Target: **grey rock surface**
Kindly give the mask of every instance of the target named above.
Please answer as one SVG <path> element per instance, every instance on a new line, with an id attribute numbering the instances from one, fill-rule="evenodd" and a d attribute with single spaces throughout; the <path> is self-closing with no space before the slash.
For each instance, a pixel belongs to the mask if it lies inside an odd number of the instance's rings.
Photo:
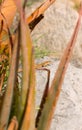
<path id="1" fill-rule="evenodd" d="M 51 126 L 50 130 L 82 130 L 82 68 L 77 68 L 70 63 L 66 73 L 64 81 L 62 87 L 59 99 L 57 105 L 56 110 L 53 117 Z M 41 99 L 42 93 L 45 87 L 46 82 L 46 78 L 47 74 L 46 72 L 37 70 L 36 73 L 37 82 L 36 93 L 37 96 L 36 101 L 36 107 L 38 107 Z M 52 81 L 58 66 L 59 62 L 58 60 L 54 59 L 50 59 L 49 57 L 45 57 L 45 58 L 39 60 L 38 62 L 46 61 L 47 60 L 51 60 L 51 64 L 46 68 L 50 69 L 51 74 L 50 75 L 50 85 Z"/>
<path id="2" fill-rule="evenodd" d="M 61 54 L 64 50 L 68 42 L 69 42 L 75 27 L 76 23 L 77 23 L 78 15 L 77 11 L 75 10 L 67 4 L 65 3 L 67 2 L 60 2 L 60 0 L 58 0 L 52 5 L 48 9 L 44 14 L 44 18 L 35 28 L 32 33 L 32 38 L 35 44 L 35 46 L 38 46 L 44 49 L 45 48 L 51 52 L 57 52 L 57 54 Z M 73 56 L 74 58 L 80 60 L 78 61 L 82 62 L 82 23 L 81 25 L 78 36 L 76 43 L 75 50 L 74 48 Z M 30 7 L 30 14 L 35 8 L 42 4 L 39 2 L 37 3 L 36 3 Z M 27 7 L 26 12 L 27 10 L 27 16 L 28 14 L 29 9 Z"/>

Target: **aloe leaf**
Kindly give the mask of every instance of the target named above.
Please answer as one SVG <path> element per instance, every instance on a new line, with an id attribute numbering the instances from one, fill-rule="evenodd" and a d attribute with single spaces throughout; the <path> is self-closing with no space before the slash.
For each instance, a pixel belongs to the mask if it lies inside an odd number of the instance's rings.
<path id="1" fill-rule="evenodd" d="M 10 71 L 8 80 L 7 89 L 4 96 L 3 104 L 1 109 L 0 118 L 0 129 L 4 128 L 2 129 L 6 130 L 7 127 L 10 114 L 11 108 L 13 97 L 13 92 L 15 84 L 17 71 L 18 62 L 18 58 L 19 52 L 18 54 L 19 50 L 18 52 L 19 48 L 18 40 L 16 38 L 16 43 L 14 44 L 14 48 L 12 57 L 11 62 Z"/>
<path id="2" fill-rule="evenodd" d="M 9 75 L 8 82 L 6 90 L 4 97 L 3 103 L 0 114 L 0 129 L 2 129 L 6 130 L 8 123 L 10 114 L 11 108 L 13 97 L 14 89 L 16 78 L 17 71 L 18 61 L 19 49 L 19 45 L 17 40 L 16 38 L 16 43 L 14 45 L 13 52 L 11 60 L 10 72 Z"/>
<path id="3" fill-rule="evenodd" d="M 21 99 L 22 105 L 22 109 L 20 110 L 24 110 L 25 108 L 25 113 L 23 118 L 23 122 L 21 128 L 21 130 L 27 130 L 25 129 L 32 130 L 33 130 L 34 126 L 34 123 L 33 123 L 35 116 L 34 117 L 35 111 L 34 113 L 35 107 L 34 103 L 35 104 L 34 92 L 35 90 L 35 85 L 34 81 L 35 83 L 34 74 L 35 76 L 34 69 L 35 71 L 34 64 L 33 53 L 32 44 L 30 36 L 29 29 L 25 26 L 23 25 L 25 25 L 23 21 L 21 23 L 22 41 L 23 39 L 22 43 L 23 45 L 20 46 L 22 46 L 23 58 L 23 78 L 22 93 Z M 25 46 L 24 43 L 26 44 Z M 26 31 L 23 31 L 24 30 Z"/>
<path id="4" fill-rule="evenodd" d="M 35 125 L 37 128 L 39 120 L 43 109 L 44 108 L 44 104 L 45 104 L 48 93 L 49 89 L 49 85 L 50 77 L 50 70 L 49 70 L 45 68 L 41 68 L 43 69 L 39 69 L 42 70 L 47 71 L 48 75 L 47 77 L 47 81 L 45 87 L 45 88 L 41 101 L 38 113 L 37 113 Z"/>
<path id="5" fill-rule="evenodd" d="M 76 26 L 72 37 L 70 42 L 68 43 L 67 48 L 66 48 L 64 53 L 62 57 L 58 68 L 53 80 L 48 94 L 45 105 L 44 106 L 41 117 L 40 116 L 40 120 L 38 124 L 37 130 L 49 130 L 51 122 L 51 121 L 54 111 L 55 108 L 58 100 L 61 89 L 61 88 L 64 78 L 68 65 L 70 59 L 72 54 L 73 48 L 74 48 L 77 36 L 80 26 L 81 22 L 81 17 L 82 7 L 81 7 L 78 20 Z"/>
<path id="6" fill-rule="evenodd" d="M 3 20 L 1 20 L 0 29 L 0 35 L 2 33 L 3 29 L 3 23 L 4 25 Z"/>
<path id="7" fill-rule="evenodd" d="M 33 116 L 35 112 L 34 113 L 35 108 L 34 103 L 35 105 L 34 97 L 34 93 L 35 89 L 34 91 L 35 84 L 32 82 L 35 82 L 34 75 L 34 69 L 35 71 L 34 67 L 33 52 L 32 43 L 30 35 L 29 29 L 26 24 L 24 20 L 24 17 L 22 5 L 20 2 L 20 0 L 14 0 L 16 4 L 16 5 L 18 8 L 18 10 L 20 14 L 20 30 L 21 46 L 22 53 L 23 69 L 23 76 L 22 85 L 21 100 L 20 116 L 21 121 L 20 122 L 21 126 L 20 124 L 21 129 L 25 129 L 27 128 L 25 127 L 29 127 L 27 129 L 29 130 L 31 129 L 32 130 L 32 125 L 34 128 L 34 122 L 33 124 L 30 120 L 30 124 L 29 121 L 31 118 L 34 121 L 35 116 Z M 27 118 L 26 120 L 24 119 Z M 28 114 L 25 114 L 26 113 Z M 27 125 L 28 123 L 28 126 Z"/>
<path id="8" fill-rule="evenodd" d="M 22 0 L 23 2 L 23 8 L 24 10 L 27 3 L 28 0 Z"/>
<path id="9" fill-rule="evenodd" d="M 21 101 L 21 88 L 19 87 L 18 76 L 17 78 L 18 74 L 16 77 L 16 81 L 14 89 L 14 92 L 12 106 L 10 115 L 10 119 L 13 118 L 11 117 L 15 115 L 19 123 L 20 119 L 20 115 L 19 111 L 20 113 Z"/>
<path id="10" fill-rule="evenodd" d="M 56 0 L 47 0 L 37 8 L 27 19 L 26 17 L 26 21 L 28 24 L 32 22 L 32 20 L 33 22 L 35 18 L 36 19 L 41 15 L 43 15 L 45 11 L 49 8 L 49 6 L 53 4 Z"/>
<path id="11" fill-rule="evenodd" d="M 30 130 L 34 130 L 35 126 L 35 72 L 34 59 L 32 58 L 31 70 L 30 74 L 29 89 L 28 98 L 25 109 L 25 112 L 22 124 L 21 129 L 22 130 L 28 130 L 26 129 Z"/>
<path id="12" fill-rule="evenodd" d="M 18 130 L 18 122 L 15 116 L 12 118 L 7 130 Z"/>
<path id="13" fill-rule="evenodd" d="M 9 40 L 9 54 L 11 60 L 11 58 L 13 47 L 13 41 L 10 29 L 9 28 L 6 17 L 5 17 L 4 13 L 1 12 L 1 14 L 3 17 L 3 19 L 5 23 L 7 28 L 8 34 L 9 38 L 8 36 Z M 7 35 L 6 36 L 7 38 Z"/>

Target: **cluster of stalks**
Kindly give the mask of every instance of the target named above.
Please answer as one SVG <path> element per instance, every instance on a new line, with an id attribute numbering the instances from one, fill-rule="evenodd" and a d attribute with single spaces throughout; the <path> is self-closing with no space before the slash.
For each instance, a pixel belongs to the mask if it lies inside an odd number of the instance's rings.
<path id="1" fill-rule="evenodd" d="M 34 58 L 33 45 L 30 34 L 33 30 L 36 25 L 44 18 L 44 13 L 50 5 L 54 3 L 56 1 L 54 0 L 48 0 L 38 7 L 30 16 L 26 18 L 25 15 L 25 7 L 27 0 L 10 0 L 12 1 L 7 0 L 4 0 L 0 1 L 0 130 L 49 130 L 53 114 L 59 97 L 62 85 L 64 78 L 73 50 L 79 30 L 81 22 L 82 8 L 82 4 L 80 7 L 79 12 L 78 10 L 79 17 L 72 36 L 63 54 L 59 64 L 58 68 L 51 84 L 51 86 L 49 86 L 50 75 L 50 71 L 45 68 L 44 63 L 43 64 L 35 65 Z M 35 91 L 36 85 L 35 81 L 36 81 L 35 71 L 36 69 L 40 70 L 42 69 L 47 72 L 47 80 L 45 88 L 39 108 L 39 109 L 36 116 L 35 115 Z M 13 18 L 19 13 L 18 17 L 19 16 L 16 28 L 12 31 L 11 27 L 13 23 Z M 19 68 L 21 62 L 21 75 L 19 70 Z M 47 65 L 49 63 L 47 62 L 46 62 Z M 20 57 L 21 54 L 21 59 Z M 3 92 L 4 89 L 4 94 Z"/>

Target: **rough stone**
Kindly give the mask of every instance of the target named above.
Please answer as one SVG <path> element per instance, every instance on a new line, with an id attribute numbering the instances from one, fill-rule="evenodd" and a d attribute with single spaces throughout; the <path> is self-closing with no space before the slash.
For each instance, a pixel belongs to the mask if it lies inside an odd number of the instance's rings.
<path id="1" fill-rule="evenodd" d="M 62 54 L 62 53 L 64 50 L 67 44 L 70 40 L 76 24 L 78 19 L 78 14 L 76 10 L 75 10 L 67 4 L 65 3 L 67 2 L 62 3 L 64 2 L 58 2 L 61 0 L 57 0 L 45 13 L 44 15 L 44 19 L 36 26 L 32 33 L 32 38 L 35 44 L 35 46 L 38 46 L 44 49 L 44 48 L 50 51 L 51 52 L 57 52 L 58 55 Z M 73 54 L 73 58 L 74 58 L 80 61 L 81 63 L 82 61 L 82 23 L 81 25 L 77 39 L 75 48 Z M 32 11 L 42 3 L 39 2 L 35 4 L 30 7 L 30 12 Z M 28 8 L 25 10 L 28 12 Z M 28 15 L 28 13 L 26 14 Z"/>

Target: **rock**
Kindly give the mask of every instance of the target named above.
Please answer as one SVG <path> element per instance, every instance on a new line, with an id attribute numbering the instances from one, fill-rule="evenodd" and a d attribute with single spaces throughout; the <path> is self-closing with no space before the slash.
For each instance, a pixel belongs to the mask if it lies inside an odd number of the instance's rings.
<path id="1" fill-rule="evenodd" d="M 53 52 L 57 52 L 57 56 L 58 55 L 62 54 L 66 46 L 70 40 L 74 30 L 76 24 L 78 19 L 78 15 L 77 11 L 73 9 L 73 8 L 66 4 L 66 2 L 62 3 L 64 2 L 58 2 L 61 0 L 57 0 L 45 13 L 44 15 L 44 19 L 36 26 L 32 33 L 32 38 L 35 44 L 35 46 L 36 46 L 40 47 L 44 49 L 44 48 L 48 50 L 53 53 Z M 78 36 L 76 43 L 76 45 L 74 49 L 73 56 L 74 59 L 78 59 L 82 64 L 82 23 L 81 25 Z M 37 3 L 33 5 L 30 8 L 30 13 L 32 9 L 32 11 L 42 3 Z M 28 13 L 28 10 L 27 11 Z"/>
<path id="2" fill-rule="evenodd" d="M 82 69 L 77 68 L 70 64 L 69 65 L 69 66 L 66 73 L 64 81 L 62 87 L 60 95 L 56 108 L 52 121 L 51 127 L 50 130 L 82 130 L 82 86 Z M 36 100 L 36 106 L 37 108 L 40 102 L 41 98 L 46 82 L 47 79 L 46 78 L 47 73 L 43 71 L 38 71 L 37 69 L 36 76 L 37 80 L 36 95 L 37 95 Z M 54 76 L 59 63 L 59 61 L 55 59 L 51 59 L 47 57 L 43 58 L 45 59 L 40 59 L 39 62 L 41 62 L 47 60 L 51 60 L 51 64 L 46 68 L 50 69 L 51 74 L 50 75 L 50 85 Z"/>

